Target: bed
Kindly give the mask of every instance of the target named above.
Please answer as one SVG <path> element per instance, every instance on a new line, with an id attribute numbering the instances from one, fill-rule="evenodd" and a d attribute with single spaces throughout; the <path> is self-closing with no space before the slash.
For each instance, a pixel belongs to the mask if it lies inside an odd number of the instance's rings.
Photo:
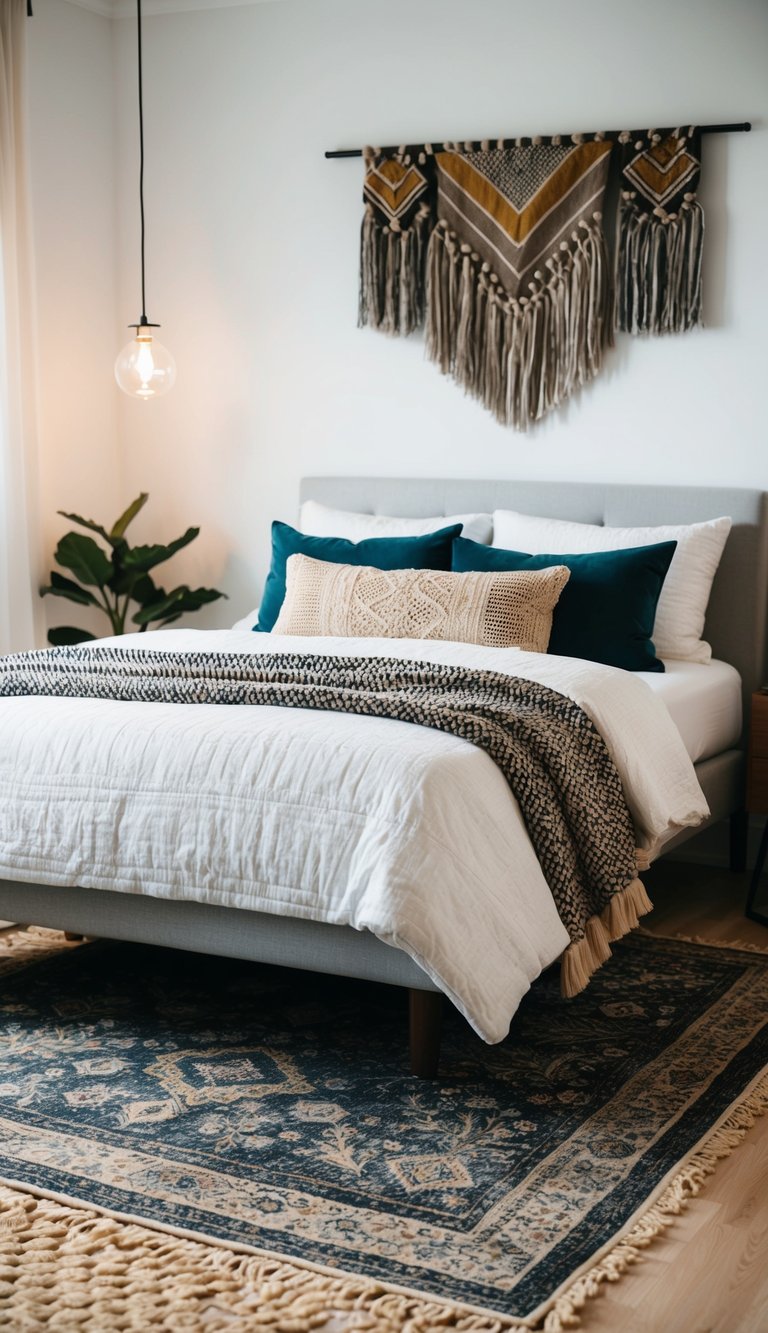
<path id="1" fill-rule="evenodd" d="M 341 509 L 412 516 L 509 507 L 525 513 L 611 525 L 687 523 L 729 513 L 735 522 L 713 588 L 705 630 L 720 665 L 672 664 L 668 673 L 647 679 L 673 717 L 709 807 L 709 823 L 730 818 L 732 865 L 744 865 L 746 826 L 743 804 L 744 734 L 740 704 L 762 680 L 765 663 L 768 580 L 768 519 L 765 493 L 737 489 L 669 488 L 499 481 L 327 478 L 304 479 L 300 497 Z M 411 1070 L 425 1076 L 436 1071 L 442 991 L 463 1007 L 438 969 L 418 964 L 419 949 L 401 947 L 396 932 L 376 932 L 362 924 L 336 924 L 282 912 L 276 900 L 265 911 L 230 904 L 216 895 L 217 858 L 211 853 L 205 872 L 205 887 L 193 900 L 171 895 L 161 882 L 141 892 L 127 873 L 117 892 L 89 861 L 89 829 L 83 826 L 78 844 L 86 874 L 71 865 L 45 881 L 36 871 L 33 825 L 28 850 L 0 860 L 0 917 L 62 929 L 68 932 L 149 943 L 371 980 L 406 987 L 411 995 Z M 532 939 L 522 987 L 553 958 Z M 532 885 L 536 874 L 524 841 L 511 848 L 521 879 Z M 676 836 L 665 838 L 665 851 L 699 831 L 701 822 L 682 811 Z M 74 780 L 70 803 L 57 810 L 64 840 L 79 817 Z M 469 762 L 464 741 L 452 749 L 441 740 L 440 762 L 461 767 Z M 334 743 L 352 745 L 350 729 L 358 719 L 344 717 L 333 720 Z M 295 718 L 288 709 L 281 726 L 281 742 L 300 751 L 302 736 L 290 740 Z M 208 773 L 216 771 L 215 733 L 210 733 L 202 746 Z M 392 745 L 392 724 L 381 732 L 384 753 L 401 748 L 402 729 Z M 223 847 L 228 830 L 219 822 L 208 842 Z M 56 721 L 51 713 L 37 733 L 41 745 Z M 191 826 L 178 845 L 194 848 L 195 829 Z M 486 769 L 488 808 L 498 794 Z M 499 1040 L 497 1029 L 483 1031 L 479 1018 L 475 1025 L 486 1040 Z M 142 743 L 151 748 L 155 714 Z M 361 885 L 367 872 L 364 861 L 355 869 Z M 50 822 L 53 807 L 42 805 L 39 814 Z M 412 800 L 428 789 L 426 779 L 422 789 L 414 782 Z M 184 882 L 185 866 L 180 852 L 179 883 Z M 558 927 L 550 923 L 545 930 L 555 940 Z M 354 917 L 345 908 L 336 914 L 345 921 Z M 471 787 L 477 779 L 474 770 L 465 777 Z M 26 730 L 23 745 L 35 746 Z M 118 728 L 112 745 L 121 744 Z"/>

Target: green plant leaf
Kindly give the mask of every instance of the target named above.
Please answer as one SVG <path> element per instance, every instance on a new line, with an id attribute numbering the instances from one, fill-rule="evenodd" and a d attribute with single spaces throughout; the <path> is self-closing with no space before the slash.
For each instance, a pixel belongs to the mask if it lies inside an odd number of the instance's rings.
<path id="1" fill-rule="evenodd" d="M 183 536 L 165 546 L 159 545 L 149 545 L 136 547 L 126 550 L 123 557 L 123 567 L 127 570 L 145 572 L 168 559 L 175 553 L 187 545 L 196 538 L 199 532 L 199 527 L 190 527 Z"/>
<path id="2" fill-rule="evenodd" d="M 181 610 L 177 605 L 185 589 L 178 589 L 171 593 L 145 605 L 132 616 L 133 623 L 140 625 L 148 624 L 170 613 L 181 615 Z"/>
<path id="3" fill-rule="evenodd" d="M 134 570 L 125 570 L 123 563 L 124 554 L 129 548 L 125 542 L 121 542 L 120 547 L 115 549 L 113 553 L 113 561 L 114 571 L 107 585 L 111 591 L 118 595 L 123 595 L 129 593 L 133 597 L 133 589 L 142 577 Z"/>
<path id="4" fill-rule="evenodd" d="M 72 627 L 56 627 L 48 631 L 48 642 L 53 646 L 70 646 L 89 641 L 95 640 L 96 636 L 88 632 Z"/>
<path id="5" fill-rule="evenodd" d="M 167 595 L 165 589 L 156 585 L 150 574 L 142 574 L 137 577 L 134 573 L 130 576 L 135 579 L 131 594 L 132 599 L 142 606 L 164 599 Z"/>
<path id="6" fill-rule="evenodd" d="M 107 584 L 113 572 L 113 564 L 93 539 L 78 533 L 68 533 L 59 541 L 55 554 L 56 563 L 71 570 L 80 583 L 90 586 L 102 587 Z"/>
<path id="7" fill-rule="evenodd" d="M 135 578 L 135 574 L 128 574 L 124 571 L 118 569 L 110 578 L 106 586 L 117 596 L 121 596 L 130 592 Z"/>
<path id="8" fill-rule="evenodd" d="M 109 535 L 104 527 L 89 519 L 86 519 L 76 514 L 63 511 L 57 511 L 59 515 L 79 525 L 97 533 L 109 542 Z"/>
<path id="9" fill-rule="evenodd" d="M 109 535 L 109 540 L 119 539 L 123 538 L 126 529 L 144 506 L 149 498 L 148 493 L 141 493 L 123 513 L 113 526 Z"/>
<path id="10" fill-rule="evenodd" d="M 40 596 L 52 595 L 66 598 L 81 605 L 88 605 L 101 606 L 94 595 L 73 581 L 64 577 L 55 571 L 51 571 L 51 584 L 40 589 Z"/>
<path id="11" fill-rule="evenodd" d="M 163 621 L 167 623 L 185 613 L 197 610 L 203 605 L 214 601 L 226 595 L 214 589 L 200 588 L 193 590 L 185 586 L 179 586 L 161 600 L 146 605 L 132 617 L 133 622 L 139 625 L 149 624 L 155 621 Z"/>

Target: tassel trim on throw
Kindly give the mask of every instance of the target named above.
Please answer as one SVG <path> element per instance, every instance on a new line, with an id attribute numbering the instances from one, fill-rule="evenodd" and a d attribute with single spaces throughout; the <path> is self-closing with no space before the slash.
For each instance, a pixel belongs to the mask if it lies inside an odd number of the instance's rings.
<path id="1" fill-rule="evenodd" d="M 561 958 L 561 995 L 570 999 L 585 989 L 594 973 L 611 955 L 610 943 L 623 937 L 638 925 L 640 917 L 653 910 L 653 906 L 640 879 L 636 878 L 620 892 L 613 896 L 601 915 L 592 917 L 587 923 L 585 936 L 567 947 Z"/>
<path id="2" fill-rule="evenodd" d="M 582 219 L 570 242 L 564 242 L 529 284 L 530 296 L 512 297 L 503 288 L 496 273 L 441 220 L 430 237 L 427 261 L 426 354 L 490 410 L 501 423 L 523 430 L 568 398 L 575 388 L 593 379 L 601 367 L 604 348 L 611 338 L 612 327 L 608 256 L 599 212 L 590 223 Z"/>
<path id="3" fill-rule="evenodd" d="M 655 334 L 686 331 L 702 325 L 702 263 L 704 228 L 703 211 L 694 194 L 686 192 L 678 214 L 668 213 L 659 206 L 651 213 L 638 209 L 634 202 L 636 192 L 624 191 L 620 203 L 615 278 L 617 329 L 635 334 L 646 332 Z"/>
<path id="4" fill-rule="evenodd" d="M 361 231 L 361 251 L 358 325 L 371 327 L 389 334 L 407 335 L 423 324 L 425 313 L 425 271 L 430 218 L 429 205 L 421 205 L 410 226 L 403 230 L 395 219 L 384 226 L 377 218 L 371 204 L 366 205 Z"/>

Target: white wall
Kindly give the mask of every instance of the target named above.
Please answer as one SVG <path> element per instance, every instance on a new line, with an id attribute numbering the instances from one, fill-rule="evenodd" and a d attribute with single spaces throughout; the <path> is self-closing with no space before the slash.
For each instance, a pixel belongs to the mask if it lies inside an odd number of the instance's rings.
<path id="1" fill-rule="evenodd" d="M 768 10 L 762 3 L 705 1 L 697 6 L 653 0 L 641 8 L 614 0 L 549 0 L 546 9 L 505 0 L 391 0 L 386 9 L 354 0 L 283 0 L 277 3 L 150 17 L 145 26 L 151 308 L 179 360 L 175 392 L 156 404 L 122 403 L 128 489 L 155 491 L 152 522 L 164 530 L 198 520 L 204 531 L 184 566 L 188 575 L 226 583 L 234 602 L 218 611 L 218 624 L 255 601 L 267 556 L 267 524 L 273 516 L 293 518 L 299 476 L 313 472 L 513 476 L 766 485 L 765 312 L 768 307 L 765 220 L 768 213 L 768 133 L 707 139 L 703 195 L 707 213 L 707 330 L 679 338 L 621 343 L 599 382 L 527 437 L 506 431 L 425 361 L 419 339 L 395 340 L 355 328 L 361 162 L 324 160 L 323 149 L 373 142 L 605 128 L 688 121 L 765 120 L 768 104 Z M 133 23 L 118 22 L 120 161 L 128 165 L 134 129 Z M 120 304 L 130 309 L 136 288 L 133 238 L 124 228 L 120 249 Z M 120 218 L 130 223 L 135 190 L 133 164 L 120 177 Z"/>
<path id="2" fill-rule="evenodd" d="M 113 63 L 113 24 L 108 18 L 58 0 L 34 0 L 34 18 L 28 21 L 28 124 L 36 284 L 40 444 L 39 491 L 46 574 L 56 541 L 70 525 L 56 516 L 57 509 L 78 512 L 102 522 L 116 514 L 122 494 L 117 433 L 117 391 L 112 372 L 115 350 L 115 280 L 116 268 Z M 48 598 L 45 605 L 49 624 L 74 623 L 86 626 L 87 612 L 59 599 Z M 102 622 L 90 619 L 94 631 Z"/>
<path id="3" fill-rule="evenodd" d="M 550 0 L 545 7 L 502 0 L 391 0 L 385 8 L 358 0 L 280 0 L 268 3 L 150 16 L 145 19 L 145 102 L 147 133 L 148 312 L 178 360 L 175 391 L 156 403 L 118 402 L 123 500 L 147 488 L 153 497 L 136 530 L 157 541 L 199 521 L 202 537 L 174 561 L 178 576 L 226 587 L 233 600 L 208 612 L 207 624 L 229 623 L 256 602 L 267 563 L 269 519 L 294 517 L 299 476 L 314 472 L 469 475 L 768 485 L 765 364 L 768 288 L 765 237 L 768 208 L 768 10 L 762 0 L 649 1 L 641 7 L 623 0 Z M 673 339 L 621 341 L 599 380 L 566 408 L 524 437 L 501 427 L 424 360 L 419 339 L 393 340 L 356 328 L 361 162 L 324 160 L 325 147 L 646 125 L 650 117 L 658 124 L 753 119 L 754 133 L 707 139 L 703 193 L 707 213 L 706 330 Z M 105 463 L 96 416 L 107 429 L 115 331 L 138 313 L 135 22 L 114 21 L 118 227 L 116 320 L 107 278 L 109 206 L 103 199 L 87 223 L 99 269 L 64 278 L 52 259 L 51 218 L 42 225 L 41 243 L 49 255 L 46 299 L 64 324 L 77 295 L 89 310 L 87 349 L 90 379 L 101 376 L 99 406 L 76 408 L 66 372 L 48 383 L 49 402 L 64 404 L 55 500 L 103 509 L 114 474 Z M 62 70 L 45 106 L 68 96 L 72 127 L 54 129 L 60 144 L 77 134 L 77 153 L 104 163 L 109 151 L 108 118 L 90 126 L 82 100 L 102 98 L 107 40 L 93 56 L 94 87 L 78 89 L 74 107 L 70 76 Z M 54 179 L 65 200 L 61 224 L 68 247 L 76 249 L 71 207 L 79 194 L 61 163 Z M 59 0 L 36 0 L 40 7 L 70 9 Z"/>

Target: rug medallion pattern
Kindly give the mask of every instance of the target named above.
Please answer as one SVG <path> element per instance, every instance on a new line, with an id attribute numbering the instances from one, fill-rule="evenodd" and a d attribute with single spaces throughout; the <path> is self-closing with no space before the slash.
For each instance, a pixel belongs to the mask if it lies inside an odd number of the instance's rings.
<path id="1" fill-rule="evenodd" d="M 565 1003 L 553 972 L 534 985 L 503 1044 L 486 1048 L 454 1013 L 447 1013 L 442 1077 L 432 1085 L 406 1074 L 406 996 L 394 989 L 130 945 L 96 943 L 23 966 L 4 959 L 0 968 L 0 1177 L 101 1207 L 351 1272 L 510 1316 L 526 1317 L 612 1237 L 768 1063 L 768 964 L 760 956 L 634 935 L 621 942 L 585 993 Z"/>

